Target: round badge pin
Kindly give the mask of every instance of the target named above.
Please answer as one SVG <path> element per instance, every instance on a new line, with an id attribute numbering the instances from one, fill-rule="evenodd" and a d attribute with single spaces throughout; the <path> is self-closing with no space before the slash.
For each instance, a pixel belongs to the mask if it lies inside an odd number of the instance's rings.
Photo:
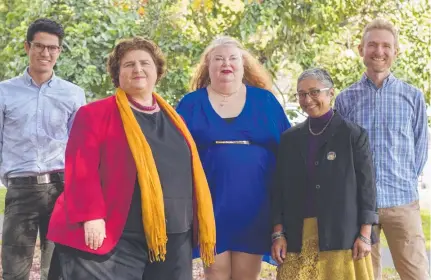
<path id="1" fill-rule="evenodd" d="M 327 158 L 329 160 L 335 160 L 336 156 L 336 153 L 332 151 L 330 151 L 329 153 L 328 151 Z"/>

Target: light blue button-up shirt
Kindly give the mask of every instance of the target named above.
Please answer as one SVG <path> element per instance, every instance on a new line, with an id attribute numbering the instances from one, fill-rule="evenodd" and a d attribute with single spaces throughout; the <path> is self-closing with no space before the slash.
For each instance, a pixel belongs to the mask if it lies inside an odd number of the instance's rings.
<path id="1" fill-rule="evenodd" d="M 80 106 L 85 104 L 85 93 L 83 89 L 54 75 L 50 80 L 40 86 L 34 83 L 27 69 L 22 75 L 0 83 L 0 175 L 3 181 L 7 177 L 35 175 L 64 169 L 65 148 L 68 138 L 68 133 L 71 127 L 75 114 Z"/>
<path id="2" fill-rule="evenodd" d="M 419 199 L 417 187 L 418 183 L 418 177 L 421 173 L 427 159 L 428 144 L 426 106 L 423 94 L 416 88 L 398 79 L 391 74 L 385 79 L 381 88 L 377 88 L 369 78 L 364 74 L 361 80 L 343 91 L 336 98 L 335 107 L 341 115 L 365 128 L 368 131 L 376 173 L 377 197 L 377 208 L 384 208 L 404 205 Z"/>

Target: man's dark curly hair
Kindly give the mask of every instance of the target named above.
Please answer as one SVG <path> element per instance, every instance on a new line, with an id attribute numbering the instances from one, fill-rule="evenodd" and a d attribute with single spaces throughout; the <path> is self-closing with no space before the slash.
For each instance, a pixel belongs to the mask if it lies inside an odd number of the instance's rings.
<path id="1" fill-rule="evenodd" d="M 54 35 L 58 37 L 60 46 L 62 45 L 62 43 L 64 36 L 64 30 L 61 24 L 58 23 L 52 20 L 44 18 L 40 18 L 40 19 L 35 20 L 29 27 L 27 31 L 26 41 L 29 43 L 33 41 L 34 37 L 35 34 L 39 32 L 45 32 Z"/>

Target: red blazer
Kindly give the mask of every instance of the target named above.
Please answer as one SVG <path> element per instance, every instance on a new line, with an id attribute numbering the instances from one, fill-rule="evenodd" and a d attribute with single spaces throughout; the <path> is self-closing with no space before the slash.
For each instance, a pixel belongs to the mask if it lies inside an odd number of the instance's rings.
<path id="1" fill-rule="evenodd" d="M 67 145 L 65 157 L 65 182 L 64 191 L 57 200 L 49 223 L 48 239 L 60 244 L 81 250 L 97 254 L 105 254 L 111 251 L 117 243 L 123 231 L 131 202 L 137 171 L 126 137 L 119 111 L 117 107 L 115 97 L 113 96 L 89 104 L 80 108 L 77 112 Z M 84 238 L 83 222 L 100 218 L 105 219 L 107 237 L 99 249 L 93 250 L 86 246 Z"/>

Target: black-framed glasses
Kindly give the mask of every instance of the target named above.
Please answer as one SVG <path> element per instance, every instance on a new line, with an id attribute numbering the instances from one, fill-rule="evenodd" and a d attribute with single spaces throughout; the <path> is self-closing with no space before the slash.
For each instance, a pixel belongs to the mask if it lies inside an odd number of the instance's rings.
<path id="1" fill-rule="evenodd" d="M 44 52 L 45 49 L 48 49 L 48 52 L 51 54 L 56 54 L 60 52 L 61 48 L 60 46 L 52 45 L 46 45 L 36 42 L 29 42 L 30 47 L 36 51 L 36 52 L 40 52 L 40 53 Z"/>
<path id="2" fill-rule="evenodd" d="M 299 100 L 304 100 L 308 94 L 311 97 L 309 98 L 315 99 L 319 97 L 320 93 L 332 89 L 330 88 L 323 88 L 321 89 L 313 89 L 307 92 L 303 91 L 297 92 L 296 94 L 296 98 Z"/>

